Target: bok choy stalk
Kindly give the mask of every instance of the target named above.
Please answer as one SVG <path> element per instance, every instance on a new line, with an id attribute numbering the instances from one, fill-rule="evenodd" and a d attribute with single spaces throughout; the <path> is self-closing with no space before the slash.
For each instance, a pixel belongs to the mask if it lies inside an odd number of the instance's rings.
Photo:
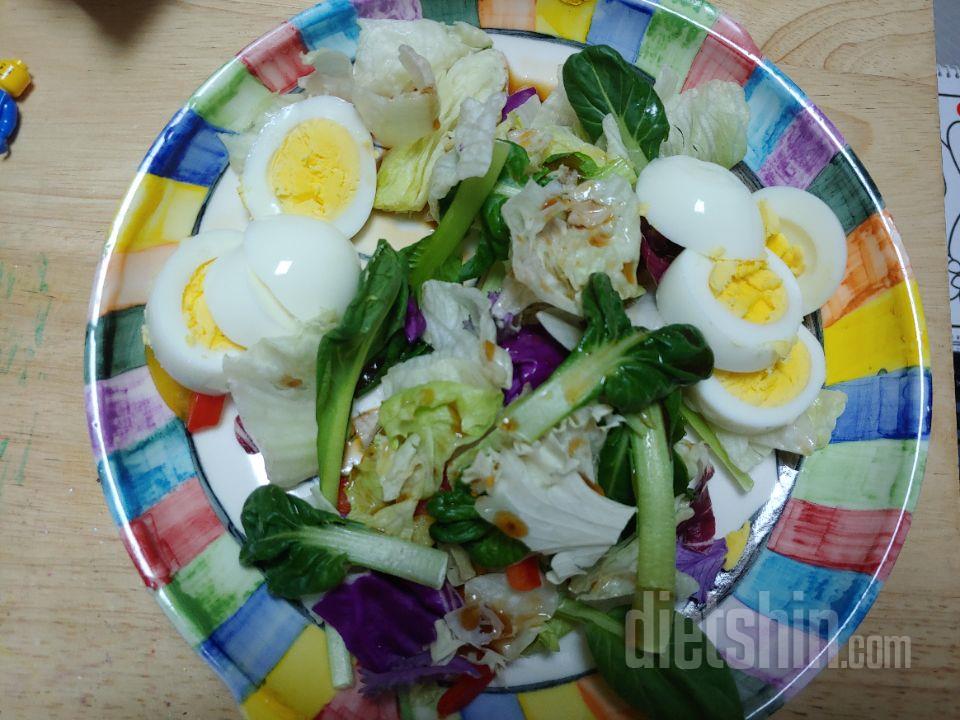
<path id="1" fill-rule="evenodd" d="M 246 537 L 240 552 L 241 564 L 257 566 L 265 573 L 269 592 L 288 599 L 326 591 L 340 584 L 352 565 L 362 566 L 435 588 L 440 588 L 445 580 L 448 555 L 441 551 L 374 532 L 359 523 L 347 520 L 333 513 L 317 509 L 302 499 L 289 495 L 275 485 L 259 486 L 245 501 L 241 518 Z"/>
<path id="2" fill-rule="evenodd" d="M 648 653 L 661 653 L 669 640 L 675 582 L 676 538 L 674 510 L 673 467 L 672 451 L 668 442 L 663 409 L 659 404 L 653 404 L 639 414 L 627 417 L 626 422 L 631 431 L 630 448 L 634 494 L 636 499 L 638 550 L 636 584 L 633 608 L 641 613 L 643 620 L 637 624 L 636 648 Z"/>
<path id="3" fill-rule="evenodd" d="M 587 328 L 580 342 L 567 359 L 543 385 L 507 405 L 499 425 L 474 448 L 500 448 L 515 440 L 534 442 L 579 408 L 596 401 L 605 403 L 624 413 L 635 413 L 662 399 L 678 388 L 690 385 L 709 376 L 713 365 L 712 352 L 699 331 L 690 325 L 669 325 L 653 331 L 633 327 L 624 312 L 622 301 L 605 273 L 594 273 L 583 291 L 583 314 L 587 321 Z M 451 468 L 457 477 L 471 462 L 476 452 L 465 452 L 454 461 Z"/>
<path id="4" fill-rule="evenodd" d="M 427 280 L 436 277 L 460 248 L 465 235 L 497 182 L 508 155 L 510 145 L 501 141 L 495 141 L 490 166 L 483 176 L 469 178 L 460 183 L 455 192 L 453 200 L 444 213 L 435 231 L 410 248 L 406 254 L 410 267 L 410 284 L 416 290 Z"/>
<path id="5" fill-rule="evenodd" d="M 357 293 L 346 310 L 338 326 L 322 337 L 317 352 L 316 385 L 317 449 L 320 484 L 324 497 L 334 505 L 337 501 L 345 441 L 355 389 L 365 366 L 380 352 L 393 335 L 403 330 L 409 292 L 405 266 L 401 257 L 385 240 L 381 240 L 373 256 L 362 273 Z"/>
<path id="6" fill-rule="evenodd" d="M 707 444 L 723 467 L 736 481 L 745 493 L 753 487 L 753 479 L 736 465 L 731 459 L 710 425 L 702 416 L 684 403 L 679 403 L 679 410 L 684 422 Z"/>

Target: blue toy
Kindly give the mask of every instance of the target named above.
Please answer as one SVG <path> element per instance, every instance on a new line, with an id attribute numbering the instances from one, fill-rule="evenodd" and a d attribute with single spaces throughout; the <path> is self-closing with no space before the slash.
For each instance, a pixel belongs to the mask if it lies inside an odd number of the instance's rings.
<path id="1" fill-rule="evenodd" d="M 17 126 L 19 115 L 17 106 L 13 97 L 5 91 L 0 90 L 0 155 L 6 155 L 9 151 L 8 140 L 14 132 Z"/>

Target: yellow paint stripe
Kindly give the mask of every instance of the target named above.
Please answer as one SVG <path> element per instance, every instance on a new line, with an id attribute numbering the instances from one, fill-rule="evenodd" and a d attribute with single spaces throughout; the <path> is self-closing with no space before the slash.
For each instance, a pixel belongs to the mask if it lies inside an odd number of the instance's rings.
<path id="1" fill-rule="evenodd" d="M 535 30 L 538 32 L 581 42 L 585 42 L 588 33 L 597 0 L 537 0 L 535 8 Z"/>
<path id="2" fill-rule="evenodd" d="M 824 342 L 827 365 L 827 385 L 874 375 L 881 371 L 890 371 L 905 367 L 925 364 L 929 355 L 925 322 L 918 291 L 915 281 L 899 283 L 841 318 L 824 330 Z M 918 339 L 918 325 L 921 333 Z"/>
<path id="3" fill-rule="evenodd" d="M 326 644 L 323 630 L 309 624 L 267 676 L 262 686 L 243 703 L 243 708 L 248 717 L 259 720 L 313 719 L 336 693 L 330 681 L 330 677 Z"/>
<path id="4" fill-rule="evenodd" d="M 116 238 L 115 252 L 135 252 L 165 244 L 178 242 L 191 234 L 197 216 L 207 196 L 209 189 L 205 187 L 181 182 L 149 174 L 142 174 L 127 195 L 115 221 L 112 236 Z"/>
<path id="5" fill-rule="evenodd" d="M 542 718 L 562 718 L 566 720 L 595 720 L 594 716 L 585 702 L 575 682 L 569 682 L 564 684 L 540 690 L 522 693 L 518 693 L 517 698 L 526 718 L 533 720 L 538 720 Z"/>

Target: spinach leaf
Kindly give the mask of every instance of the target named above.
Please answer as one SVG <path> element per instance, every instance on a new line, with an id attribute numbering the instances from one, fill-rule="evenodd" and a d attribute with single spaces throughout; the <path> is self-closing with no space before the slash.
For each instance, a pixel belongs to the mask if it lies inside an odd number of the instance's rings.
<path id="1" fill-rule="evenodd" d="M 691 479 L 685 462 L 676 450 L 676 444 L 685 436 L 685 423 L 681 412 L 682 396 L 681 391 L 677 390 L 664 398 L 662 402 L 663 409 L 666 420 L 666 429 L 668 441 L 671 451 L 673 470 L 673 485 L 674 495 L 688 494 L 688 486 Z"/>
<path id="2" fill-rule="evenodd" d="M 394 366 L 413 358 L 432 352 L 432 347 L 420 339 L 413 344 L 409 343 L 402 328 L 393 334 L 384 347 L 363 369 L 355 391 L 355 396 L 359 397 L 377 387 L 388 370 Z"/>
<path id="3" fill-rule="evenodd" d="M 639 68 L 627 63 L 617 51 L 606 45 L 590 46 L 570 56 L 563 65 L 562 75 L 564 88 L 570 102 L 591 142 L 596 142 L 603 132 L 602 119 L 609 114 L 615 119 L 624 145 L 635 170 L 639 171 L 651 160 L 658 156 L 660 146 L 669 133 L 669 127 L 663 106 L 652 85 Z"/>
<path id="4" fill-rule="evenodd" d="M 597 476 L 598 483 L 608 498 L 627 505 L 634 505 L 634 499 L 630 454 L 630 429 L 623 425 L 619 425 L 609 431 L 599 454 Z"/>
<path id="5" fill-rule="evenodd" d="M 270 592 L 281 597 L 292 598 L 328 590 L 342 582 L 350 565 L 360 565 L 438 588 L 444 581 L 447 561 L 445 553 L 369 530 L 362 524 L 344 519 L 334 513 L 318 510 L 302 499 L 289 495 L 276 485 L 267 485 L 255 489 L 243 504 L 241 520 L 246 536 L 240 551 L 240 563 L 247 565 L 256 565 L 264 572 Z"/>
<path id="6" fill-rule="evenodd" d="M 665 653 L 653 657 L 638 654 L 631 664 L 644 666 L 632 668 L 627 665 L 626 646 L 623 634 L 613 632 L 605 624 L 588 622 L 585 627 L 588 645 L 602 677 L 621 698 L 653 720 L 742 720 L 744 714 L 732 673 L 717 651 L 692 620 L 674 613 L 673 631 Z M 610 611 L 608 616 L 623 629 L 626 607 Z"/>
<path id="7" fill-rule="evenodd" d="M 398 253 L 384 240 L 380 240 L 376 251 L 361 275 L 359 287 L 338 326 L 323 336 L 318 348 L 317 361 L 317 447 L 321 488 L 325 497 L 334 505 L 337 499 L 344 446 L 355 389 L 363 370 L 397 332 L 402 333 L 409 290 L 406 278 L 406 268 Z"/>
<path id="8" fill-rule="evenodd" d="M 518 561 L 529 553 L 529 549 L 520 541 L 510 537 L 481 518 L 474 506 L 475 499 L 465 487 L 459 486 L 455 489 L 435 494 L 427 504 L 427 511 L 436 520 L 430 527 L 430 536 L 438 542 L 461 544 L 473 562 L 480 566 L 491 569 L 499 569 Z"/>

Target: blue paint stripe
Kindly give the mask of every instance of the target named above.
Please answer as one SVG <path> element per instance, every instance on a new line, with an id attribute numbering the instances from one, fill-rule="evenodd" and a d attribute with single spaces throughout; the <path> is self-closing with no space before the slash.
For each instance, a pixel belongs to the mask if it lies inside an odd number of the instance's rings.
<path id="1" fill-rule="evenodd" d="M 891 439 L 929 438 L 932 407 L 932 378 L 929 369 L 910 367 L 895 371 L 857 379 L 834 385 L 827 388 L 844 392 L 848 398 L 845 411 L 838 420 L 830 442 L 845 442 L 871 440 L 882 438 Z"/>
<path id="2" fill-rule="evenodd" d="M 488 720 L 492 718 L 499 720 L 526 720 L 516 695 L 512 693 L 484 693 L 479 696 L 460 712 L 462 720 Z"/>
<path id="3" fill-rule="evenodd" d="M 289 602 L 277 599 L 270 595 L 265 585 L 261 585 L 246 601 L 237 612 L 219 626 L 201 646 L 200 651 L 206 657 L 218 658 L 216 666 L 227 683 L 231 684 L 227 678 L 243 678 L 249 688 L 258 686 L 279 661 L 307 625 L 307 621 Z"/>
<path id="4" fill-rule="evenodd" d="M 183 425 L 180 420 L 174 419 L 143 440 L 123 449 L 113 452 L 97 467 L 101 477 L 113 487 L 119 496 L 119 507 L 115 507 L 112 495 L 108 490 L 107 495 L 111 511 L 117 524 L 121 524 L 123 519 L 132 520 L 154 505 L 169 492 L 197 474 Z"/>
<path id="5" fill-rule="evenodd" d="M 839 641 L 844 642 L 855 629 L 875 599 L 881 585 L 868 575 L 851 571 L 833 570 L 805 564 L 765 549 L 745 576 L 735 588 L 734 597 L 755 611 L 780 623 L 790 625 L 825 638 L 831 637 L 842 624 L 846 623 Z"/>
<path id="6" fill-rule="evenodd" d="M 800 100 L 804 95 L 794 83 L 771 64 L 756 66 L 744 87 L 745 95 L 750 112 L 750 121 L 748 127 L 748 150 L 744 162 L 755 172 L 759 171 L 768 156 L 776 146 L 782 136 L 802 107 Z"/>
<path id="7" fill-rule="evenodd" d="M 587 38 L 587 44 L 594 45 L 605 44 L 615 48 L 629 63 L 634 63 L 638 57 L 643 38 L 652 16 L 654 8 L 640 0 L 598 0 L 595 8 Z"/>
<path id="8" fill-rule="evenodd" d="M 303 11 L 292 18 L 290 23 L 298 29 L 305 45 L 310 51 L 321 47 L 334 49 L 345 53 L 352 59 L 355 54 L 359 31 L 356 8 L 347 0 L 326 0 L 328 1 Z"/>
<path id="9" fill-rule="evenodd" d="M 216 672 L 221 679 L 228 687 L 236 702 L 240 703 L 256 688 L 239 668 L 215 645 L 204 643 L 196 649 L 200 655 Z"/>
<path id="10" fill-rule="evenodd" d="M 172 119 L 160 134 L 146 157 L 143 169 L 152 174 L 182 182 L 209 187 L 217 181 L 228 164 L 228 152 L 217 133 L 223 131 L 209 123 L 192 109 L 184 108 Z"/>

